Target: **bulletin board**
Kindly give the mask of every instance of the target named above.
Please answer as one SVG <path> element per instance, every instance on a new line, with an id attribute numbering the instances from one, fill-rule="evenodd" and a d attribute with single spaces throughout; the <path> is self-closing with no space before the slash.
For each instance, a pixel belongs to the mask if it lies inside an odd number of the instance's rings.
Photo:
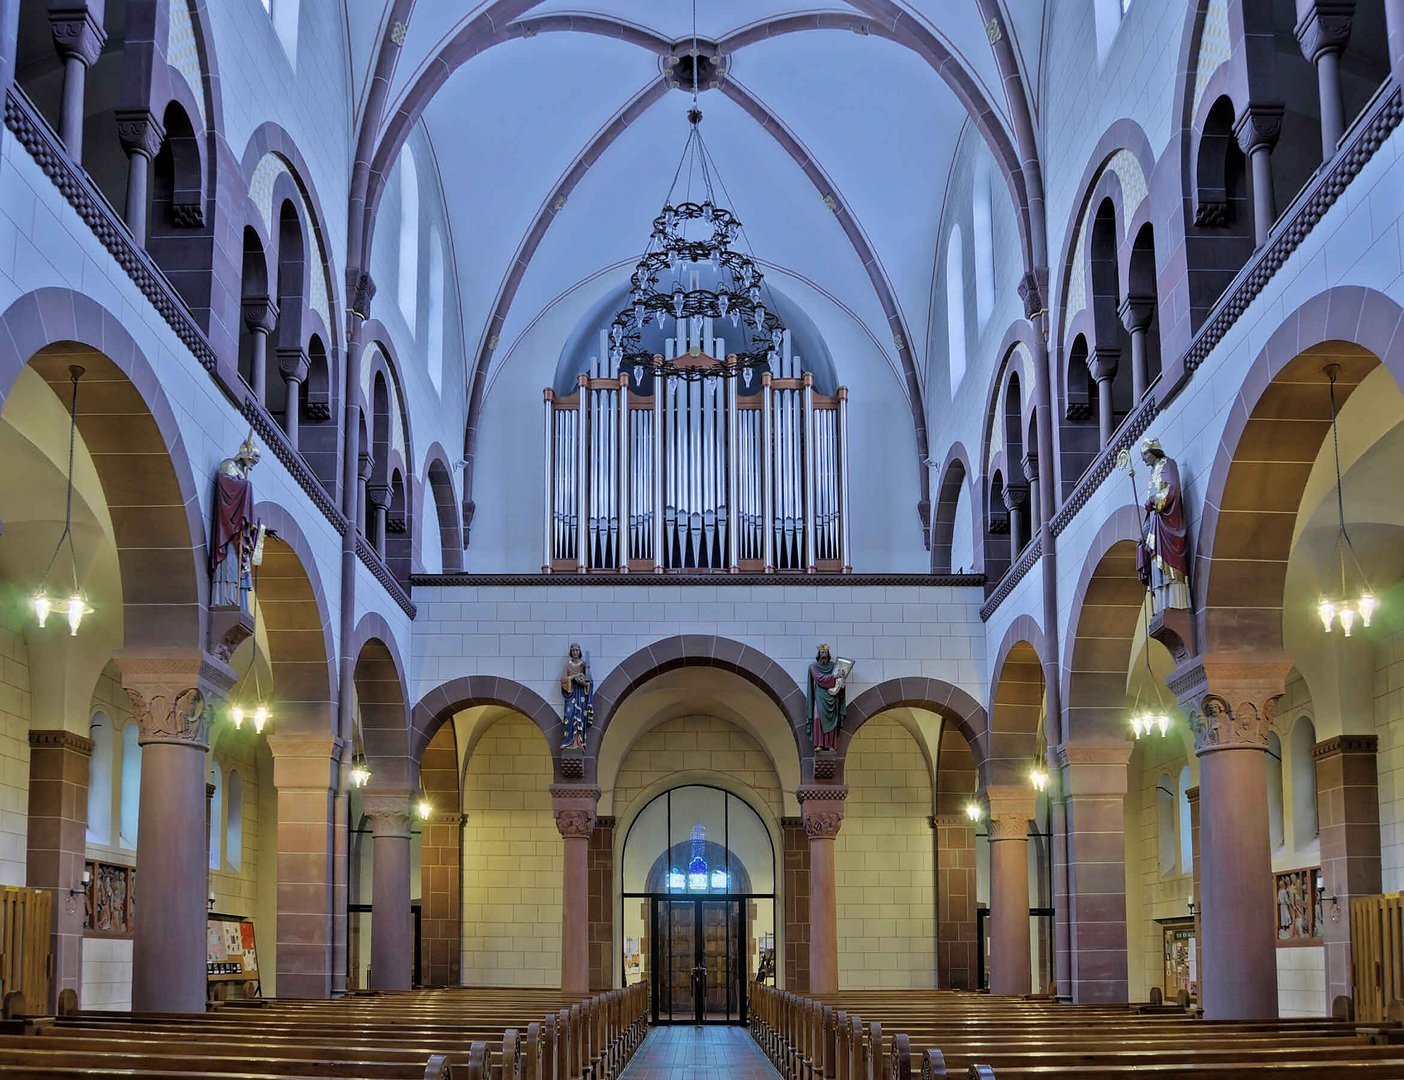
<path id="1" fill-rule="evenodd" d="M 251 919 L 235 916 L 211 913 L 207 922 L 207 979 L 212 994 L 220 983 L 253 983 L 256 995 L 259 981 L 254 925 Z M 227 996 L 222 992 L 216 996 Z"/>

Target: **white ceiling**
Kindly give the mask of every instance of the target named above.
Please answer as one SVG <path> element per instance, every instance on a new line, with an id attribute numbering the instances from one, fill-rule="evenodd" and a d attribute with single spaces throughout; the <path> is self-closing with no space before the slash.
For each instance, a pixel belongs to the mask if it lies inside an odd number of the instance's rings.
<path id="1" fill-rule="evenodd" d="M 485 29 L 500 40 L 450 72 L 421 114 L 441 172 L 451 218 L 469 363 L 478 357 L 511 265 L 538 215 L 552 220 L 513 297 L 493 356 L 508 357 L 513 342 L 554 300 L 604 270 L 626 278 L 675 170 L 686 134 L 687 94 L 668 91 L 603 152 L 557 214 L 546 206 L 565 173 L 626 105 L 659 78 L 659 55 L 637 44 L 577 29 L 522 35 L 511 23 L 551 15 L 587 15 L 634 27 L 668 43 L 690 38 L 693 7 L 689 0 L 502 0 L 470 6 L 417 0 L 398 56 L 384 117 L 417 99 L 416 82 L 443 74 L 442 49 L 461 35 Z M 727 78 L 779 121 L 829 181 L 818 191 L 783 144 L 719 89 L 702 93 L 703 132 L 756 256 L 814 284 L 860 318 L 897 364 L 878 288 L 890 288 L 923 367 L 937 232 L 953 151 L 968 112 L 926 58 L 877 32 L 809 29 L 762 38 L 730 53 Z M 698 35 L 715 41 L 775 18 L 820 14 L 864 15 L 872 28 L 898 19 L 940 40 L 1001 116 L 1009 110 L 976 0 L 856 0 L 816 8 L 785 0 L 700 0 Z M 388 33 L 387 5 L 358 0 L 350 33 L 356 78 L 366 80 L 375 64 L 375 43 Z M 1000 0 L 1016 38 L 1016 54 L 1025 69 L 1036 64 L 1045 0 Z M 871 275 L 822 197 L 831 191 L 851 214 L 875 256 Z M 364 81 L 356 96 L 358 112 L 365 104 Z"/>

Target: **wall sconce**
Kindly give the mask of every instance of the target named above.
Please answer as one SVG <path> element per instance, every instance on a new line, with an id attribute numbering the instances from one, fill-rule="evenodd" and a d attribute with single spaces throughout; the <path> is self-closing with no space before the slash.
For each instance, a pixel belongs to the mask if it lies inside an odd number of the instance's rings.
<path id="1" fill-rule="evenodd" d="M 76 910 L 76 898 L 80 896 L 86 897 L 91 883 L 91 871 L 85 866 L 81 875 L 80 885 L 71 887 L 68 892 L 67 910 L 71 913 Z"/>
<path id="2" fill-rule="evenodd" d="M 977 822 L 983 817 L 983 809 L 977 802 L 971 801 L 966 804 L 965 811 L 967 816 L 971 822 Z"/>
<path id="3" fill-rule="evenodd" d="M 1193 895 L 1187 897 L 1187 906 L 1189 914 L 1191 917 L 1195 916 L 1198 910 L 1198 906 L 1194 900 Z"/>
<path id="4" fill-rule="evenodd" d="M 1030 773 L 1030 780 L 1031 784 L 1037 791 L 1042 792 L 1046 790 L 1048 783 L 1048 775 L 1046 771 L 1036 766 Z"/>
<path id="5" fill-rule="evenodd" d="M 216 895 L 213 891 L 209 891 L 207 899 L 207 907 L 208 911 L 213 912 L 215 907 L 216 899 Z"/>

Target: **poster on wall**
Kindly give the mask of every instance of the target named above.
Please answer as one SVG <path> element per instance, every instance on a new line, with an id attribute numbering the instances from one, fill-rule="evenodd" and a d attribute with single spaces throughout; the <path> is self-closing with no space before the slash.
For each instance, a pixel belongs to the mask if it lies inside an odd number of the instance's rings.
<path id="1" fill-rule="evenodd" d="M 1274 881 L 1276 935 L 1279 945 L 1315 943 L 1320 940 L 1320 868 L 1304 868 L 1275 874 Z"/>
<path id="2" fill-rule="evenodd" d="M 636 936 L 625 936 L 624 963 L 626 977 L 641 975 L 642 969 L 641 939 Z"/>
<path id="3" fill-rule="evenodd" d="M 211 982 L 226 981 L 259 980 L 253 921 L 233 916 L 212 914 L 207 921 L 207 977 Z"/>

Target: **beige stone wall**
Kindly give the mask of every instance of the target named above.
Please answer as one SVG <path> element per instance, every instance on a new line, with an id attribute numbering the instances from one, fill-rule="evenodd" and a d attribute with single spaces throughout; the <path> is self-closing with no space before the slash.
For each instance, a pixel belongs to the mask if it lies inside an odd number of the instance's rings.
<path id="1" fill-rule="evenodd" d="M 475 985 L 560 986 L 560 933 L 562 902 L 562 842 L 556 828 L 549 789 L 553 777 L 550 754 L 540 730 L 524 717 L 516 715 L 494 722 L 473 749 L 464 780 L 463 808 L 468 817 L 463 846 L 463 982 Z M 583 934 L 585 897 L 571 899 L 579 905 Z"/>
<path id="2" fill-rule="evenodd" d="M 895 720 L 879 717 L 863 725 L 851 744 L 844 770 L 849 789 L 843 826 L 836 841 L 836 898 L 839 929 L 839 975 L 842 988 L 932 987 L 936 985 L 935 882 L 934 838 L 929 822 L 932 811 L 932 790 L 926 758 L 911 735 Z"/>
<path id="3" fill-rule="evenodd" d="M 27 814 L 29 766 L 28 730 L 31 710 L 27 653 L 20 620 L 26 609 L 16 589 L 5 589 L 6 604 L 0 605 L 0 885 L 26 885 Z"/>
<path id="4" fill-rule="evenodd" d="M 644 789 L 679 772 L 718 772 L 734 778 L 756 791 L 774 818 L 783 817 L 783 802 L 778 777 L 768 755 L 750 735 L 723 719 L 702 715 L 676 718 L 666 721 L 642 735 L 630 749 L 622 763 L 615 782 L 613 804 L 616 815 L 625 812 Z"/>
<path id="5" fill-rule="evenodd" d="M 261 788 L 256 748 L 247 732 L 224 732 L 210 755 L 222 772 L 223 786 L 219 820 L 211 819 L 210 844 L 220 846 L 219 869 L 211 869 L 210 882 L 216 897 L 215 911 L 257 918 L 256 904 L 259 892 Z M 230 800 L 229 795 L 230 777 L 236 771 L 242 783 L 242 843 L 237 870 L 230 856 L 229 842 Z M 256 924 L 255 932 L 261 946 L 264 938 L 272 939 L 274 928 Z M 276 843 L 276 831 L 270 838 Z"/>

